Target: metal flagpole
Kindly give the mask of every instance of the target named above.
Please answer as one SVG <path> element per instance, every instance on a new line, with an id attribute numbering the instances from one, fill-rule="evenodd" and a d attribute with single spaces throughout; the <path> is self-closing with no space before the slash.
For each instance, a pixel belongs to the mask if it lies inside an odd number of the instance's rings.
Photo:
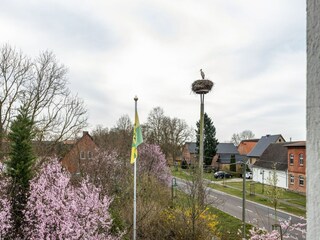
<path id="1" fill-rule="evenodd" d="M 134 164 L 134 199 L 133 214 L 133 240 L 136 240 L 136 169 L 137 159 Z"/>
<path id="2" fill-rule="evenodd" d="M 133 215 L 133 240 L 136 240 L 136 176 L 137 168 L 137 164 L 138 156 L 134 163 L 134 198 Z M 134 99 L 135 103 L 135 117 L 137 113 L 137 103 L 138 99 L 137 95 Z"/>

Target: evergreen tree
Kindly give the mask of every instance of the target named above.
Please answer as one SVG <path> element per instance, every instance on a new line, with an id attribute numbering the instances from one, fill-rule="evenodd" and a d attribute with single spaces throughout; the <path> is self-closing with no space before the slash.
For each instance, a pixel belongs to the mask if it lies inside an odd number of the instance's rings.
<path id="1" fill-rule="evenodd" d="M 212 161 L 212 158 L 215 156 L 218 143 L 217 137 L 216 139 L 215 134 L 216 136 L 216 130 L 213 124 L 213 122 L 211 118 L 205 112 L 204 117 L 204 128 L 203 132 L 204 154 L 204 165 L 207 166 L 211 165 Z M 197 141 L 196 143 L 197 147 L 197 151 L 199 154 L 200 134 L 200 121 L 198 121 L 196 125 L 197 125 L 197 129 L 196 131 L 197 137 Z"/>
<path id="2" fill-rule="evenodd" d="M 35 159 L 32 152 L 32 141 L 33 133 L 32 132 L 33 124 L 28 115 L 26 108 L 20 107 L 18 115 L 11 125 L 8 137 L 10 144 L 9 160 L 6 162 L 7 172 L 10 179 L 10 185 L 9 190 L 11 207 L 13 222 L 12 230 L 11 232 L 13 235 L 9 237 L 19 238 L 21 235 L 22 228 L 24 221 L 24 211 L 28 196 L 29 188 L 29 182 L 32 178 L 33 174 L 32 168 Z"/>
<path id="3" fill-rule="evenodd" d="M 232 172 L 236 172 L 236 161 L 235 156 L 236 155 L 232 154 L 230 160 L 230 164 L 231 162 L 230 167 L 230 171 Z"/>

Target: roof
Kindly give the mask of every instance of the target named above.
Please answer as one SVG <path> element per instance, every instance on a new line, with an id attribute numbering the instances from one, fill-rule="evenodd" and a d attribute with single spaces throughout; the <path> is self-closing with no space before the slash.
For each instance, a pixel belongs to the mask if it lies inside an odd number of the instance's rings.
<path id="1" fill-rule="evenodd" d="M 261 156 L 263 153 L 271 143 L 276 143 L 278 140 L 280 138 L 284 140 L 281 134 L 277 134 L 279 135 L 268 135 L 261 137 L 261 138 L 256 145 L 247 155 L 249 157 L 261 157 Z"/>
<path id="2" fill-rule="evenodd" d="M 287 149 L 285 146 L 286 143 L 271 143 L 266 149 L 261 156 L 259 160 L 256 161 L 253 165 L 253 167 L 261 167 L 267 169 L 273 169 L 275 165 L 277 171 L 278 170 L 285 171 L 288 167 L 287 153 Z"/>
<path id="3" fill-rule="evenodd" d="M 294 142 L 290 142 L 284 145 L 286 147 L 306 147 L 306 141 L 298 141 Z"/>
<path id="4" fill-rule="evenodd" d="M 238 148 L 239 154 L 243 155 L 247 155 L 256 145 L 259 140 L 260 139 L 251 139 L 247 140 L 242 140 L 238 146 Z"/>
<path id="5" fill-rule="evenodd" d="M 189 152 L 192 154 L 196 154 L 197 153 L 197 149 L 196 142 L 186 142 L 186 144 L 188 147 Z"/>
<path id="6" fill-rule="evenodd" d="M 239 153 L 236 147 L 233 143 L 219 143 L 217 146 L 217 154 L 239 154 Z"/>

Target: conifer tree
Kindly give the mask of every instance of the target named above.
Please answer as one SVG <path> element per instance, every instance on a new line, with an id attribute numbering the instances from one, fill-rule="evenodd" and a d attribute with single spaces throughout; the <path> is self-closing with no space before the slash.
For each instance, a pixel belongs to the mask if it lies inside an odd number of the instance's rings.
<path id="1" fill-rule="evenodd" d="M 10 181 L 9 191 L 13 223 L 11 231 L 12 237 L 17 238 L 21 237 L 21 234 L 24 221 L 24 211 L 28 196 L 29 188 L 29 182 L 32 178 L 33 174 L 33 164 L 35 159 L 32 152 L 32 142 L 31 142 L 33 134 L 32 127 L 33 129 L 33 124 L 29 117 L 25 107 L 21 107 L 15 120 L 12 122 L 8 138 L 10 142 L 10 147 L 9 158 L 6 164 L 7 171 Z"/>
<path id="2" fill-rule="evenodd" d="M 203 132 L 204 136 L 203 140 L 204 146 L 204 165 L 206 166 L 210 166 L 212 162 L 212 158 L 214 157 L 216 153 L 216 149 L 218 144 L 218 140 L 215 136 L 216 134 L 216 130 L 212 120 L 205 112 L 204 117 L 204 130 Z M 197 150 L 199 154 L 199 149 L 200 135 L 199 137 L 200 129 L 200 125 L 199 120 L 196 125 L 197 125 L 197 131 L 196 129 L 197 139 L 197 143 L 196 141 L 197 148 Z"/>

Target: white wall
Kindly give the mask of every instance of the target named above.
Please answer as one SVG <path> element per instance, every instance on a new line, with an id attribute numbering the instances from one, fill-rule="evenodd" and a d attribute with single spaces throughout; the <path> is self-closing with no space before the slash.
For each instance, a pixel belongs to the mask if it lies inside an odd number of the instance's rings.
<path id="1" fill-rule="evenodd" d="M 306 184 L 307 182 L 307 239 L 313 240 L 314 239 L 319 239 L 320 233 L 320 164 L 320 86 L 320 33 L 320 0 L 307 0 L 307 155 L 307 169 L 306 173 L 307 177 Z"/>
<path id="2" fill-rule="evenodd" d="M 254 181 L 270 185 L 270 180 L 272 177 L 273 171 L 275 170 L 270 169 L 266 169 L 258 167 L 253 167 L 252 171 L 253 175 L 253 181 Z M 287 171 L 282 171 L 276 170 L 276 174 L 278 179 L 277 186 L 283 188 L 287 189 L 288 187 L 288 175 Z"/>

